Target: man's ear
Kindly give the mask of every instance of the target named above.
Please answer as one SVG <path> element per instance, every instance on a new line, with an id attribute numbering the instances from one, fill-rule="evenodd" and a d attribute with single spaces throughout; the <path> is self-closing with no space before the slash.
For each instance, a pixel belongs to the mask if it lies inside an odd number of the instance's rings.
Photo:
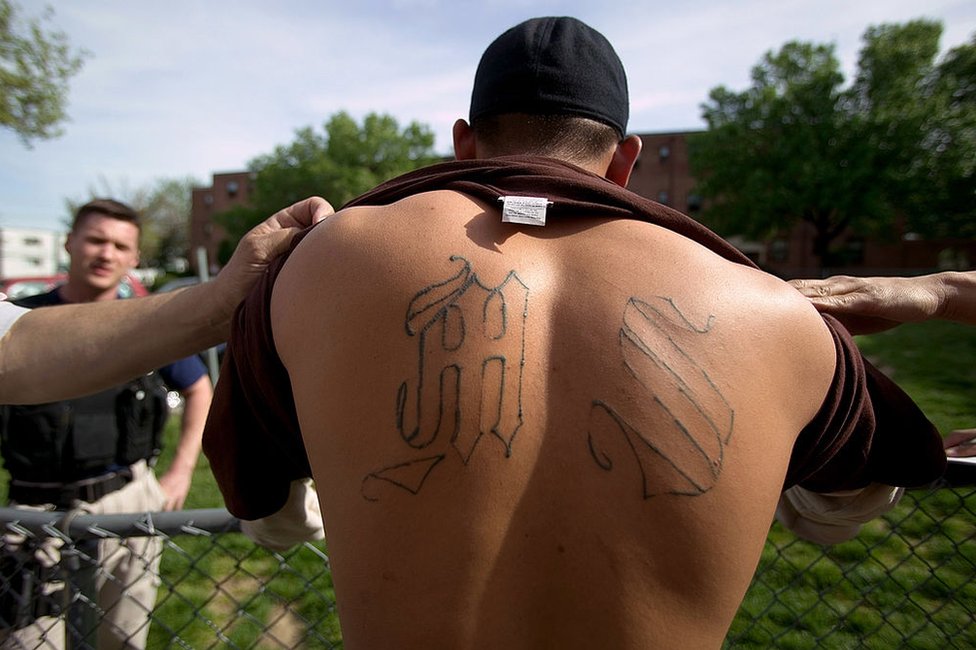
<path id="1" fill-rule="evenodd" d="M 617 145 L 605 175 L 607 179 L 623 187 L 627 186 L 631 174 L 642 147 L 642 142 L 639 136 L 633 135 L 627 137 Z"/>
<path id="2" fill-rule="evenodd" d="M 474 132 L 470 125 L 463 119 L 459 119 L 454 123 L 453 130 L 453 137 L 455 156 L 456 160 L 471 160 L 477 158 L 477 150 Z"/>

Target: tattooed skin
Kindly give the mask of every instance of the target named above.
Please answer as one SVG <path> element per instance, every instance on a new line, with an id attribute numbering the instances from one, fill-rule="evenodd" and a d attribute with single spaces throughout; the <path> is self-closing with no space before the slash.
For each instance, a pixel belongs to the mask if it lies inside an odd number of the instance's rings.
<path id="1" fill-rule="evenodd" d="M 661 494 L 700 495 L 712 488 L 721 474 L 725 446 L 729 443 L 734 424 L 734 411 L 706 372 L 680 345 L 675 334 L 705 336 L 711 330 L 714 318 L 710 315 L 703 326 L 697 326 L 688 320 L 670 298 L 658 297 L 649 303 L 632 297 L 625 308 L 619 341 L 624 366 L 647 399 L 614 406 L 613 398 L 593 400 L 588 441 L 591 455 L 599 466 L 609 472 L 615 467 L 608 448 L 622 437 L 626 444 L 624 453 L 633 457 L 640 476 L 643 499 Z M 672 423 L 673 431 L 661 431 L 661 421 Z"/>
<path id="2" fill-rule="evenodd" d="M 368 474 L 363 480 L 362 492 L 364 499 L 376 501 L 387 487 L 417 494 L 436 467 L 450 455 L 467 464 L 481 440 L 487 436 L 501 443 L 506 457 L 511 455 L 513 443 L 522 423 L 522 375 L 524 366 L 525 332 L 528 304 L 528 288 L 512 270 L 498 286 L 489 287 L 481 283 L 466 259 L 454 255 L 450 260 L 461 265 L 456 275 L 420 290 L 409 303 L 405 321 L 406 334 L 417 339 L 419 360 L 416 379 L 403 381 L 398 391 L 396 403 L 396 422 L 400 437 L 408 448 L 423 452 L 422 456 L 407 459 Z M 477 405 L 479 418 L 466 426 L 463 410 Z"/>

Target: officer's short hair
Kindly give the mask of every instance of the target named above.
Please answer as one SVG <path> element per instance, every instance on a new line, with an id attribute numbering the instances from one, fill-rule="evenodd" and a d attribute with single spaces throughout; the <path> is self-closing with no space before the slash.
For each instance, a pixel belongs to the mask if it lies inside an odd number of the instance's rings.
<path id="1" fill-rule="evenodd" d="M 92 214 L 102 214 L 109 217 L 132 223 L 139 229 L 141 225 L 139 214 L 131 207 L 117 200 L 104 198 L 99 198 L 91 201 L 80 207 L 75 213 L 72 223 L 72 231 L 74 231 L 83 220 Z"/>

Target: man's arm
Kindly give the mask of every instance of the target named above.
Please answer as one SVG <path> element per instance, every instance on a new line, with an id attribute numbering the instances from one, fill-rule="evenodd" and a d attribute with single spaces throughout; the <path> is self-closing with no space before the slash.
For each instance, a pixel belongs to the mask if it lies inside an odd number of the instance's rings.
<path id="1" fill-rule="evenodd" d="M 15 404 L 44 402 L 69 398 L 97 391 L 225 340 L 234 309 L 271 261 L 287 249 L 293 237 L 300 229 L 332 214 L 332 208 L 324 199 L 313 197 L 286 208 L 254 228 L 242 239 L 229 262 L 213 281 L 174 292 L 121 301 L 110 301 L 60 306 L 34 310 L 19 317 L 0 341 L 0 403 Z M 106 349 L 125 350 L 117 354 L 105 354 Z"/>
<path id="2" fill-rule="evenodd" d="M 166 497 L 163 509 L 167 511 L 182 509 L 191 486 L 193 475 L 201 449 L 203 432 L 213 393 L 213 389 L 209 376 L 203 375 L 196 382 L 180 392 L 185 400 L 181 424 L 181 432 L 173 460 L 166 472 L 158 479 Z"/>
<path id="3" fill-rule="evenodd" d="M 938 319 L 947 320 L 976 325 L 976 271 L 962 272 L 947 272 L 915 277 L 865 277 L 836 276 L 822 280 L 794 280 L 790 283 L 810 300 L 820 311 L 829 313 L 838 318 L 853 334 L 865 334 L 885 330 L 902 323 Z"/>
<path id="4" fill-rule="evenodd" d="M 903 323 L 938 319 L 976 325 L 976 271 L 962 272 L 946 272 L 914 277 L 869 277 L 865 278 L 837 276 L 821 280 L 794 280 L 789 282 L 811 301 L 820 311 L 829 313 L 838 318 L 853 334 L 867 334 L 885 330 Z M 944 440 L 947 456 L 954 457 L 976 456 L 976 429 L 952 431 Z"/>

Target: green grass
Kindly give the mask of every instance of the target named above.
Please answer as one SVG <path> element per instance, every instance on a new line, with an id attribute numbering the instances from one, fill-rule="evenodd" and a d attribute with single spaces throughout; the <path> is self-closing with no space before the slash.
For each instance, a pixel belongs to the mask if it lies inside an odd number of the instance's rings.
<path id="1" fill-rule="evenodd" d="M 161 582 L 148 647 L 154 649 L 177 647 L 206 648 L 229 647 L 252 648 L 280 648 L 284 647 L 321 648 L 342 647 L 332 582 L 324 560 L 325 548 L 323 542 L 293 549 L 283 555 L 274 554 L 256 545 L 238 532 L 209 537 L 180 536 L 164 552 L 160 570 Z M 223 501 L 205 457 L 201 455 L 194 473 L 193 485 L 184 508 L 191 509 L 223 507 Z M 172 417 L 167 427 L 165 451 L 160 458 L 157 472 L 162 473 L 171 461 L 179 429 L 177 418 Z M 181 639 L 181 645 L 173 644 L 174 635 Z"/>
<path id="2" fill-rule="evenodd" d="M 728 636 L 727 648 L 917 648 L 976 647 L 976 491 L 972 488 L 911 492 L 886 518 L 868 523 L 856 539 L 833 547 L 822 547 L 799 540 L 776 523 L 771 530 L 757 574 Z M 927 323 L 907 326 L 857 340 L 864 353 L 909 393 L 943 434 L 957 428 L 976 428 L 976 328 L 946 323 Z"/>

